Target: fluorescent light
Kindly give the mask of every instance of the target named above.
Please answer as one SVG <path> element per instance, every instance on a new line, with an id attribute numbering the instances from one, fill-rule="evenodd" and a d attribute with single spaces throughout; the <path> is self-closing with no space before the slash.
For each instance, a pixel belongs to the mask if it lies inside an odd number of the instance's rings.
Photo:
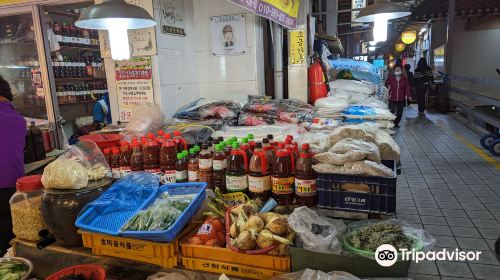
<path id="1" fill-rule="evenodd" d="M 374 22 L 373 37 L 375 42 L 383 42 L 387 40 L 387 32 L 388 20 L 386 15 L 382 14 L 377 14 L 373 16 L 375 20 Z"/>
<path id="2" fill-rule="evenodd" d="M 110 26 L 109 32 L 111 55 L 114 60 L 122 60 L 130 58 L 130 51 L 129 47 L 128 34 L 126 26 L 120 25 L 118 24 L 114 26 Z"/>
<path id="3" fill-rule="evenodd" d="M 372 46 L 371 46 L 367 49 L 370 51 L 375 51 L 376 49 L 376 47 Z"/>
<path id="4" fill-rule="evenodd" d="M 420 31 L 418 35 L 420 36 L 421 35 L 425 32 L 426 32 L 427 28 L 425 27 L 423 27 Z"/>
<path id="5" fill-rule="evenodd" d="M 374 41 L 370 41 L 369 44 L 370 46 L 374 46 L 378 43 Z"/>

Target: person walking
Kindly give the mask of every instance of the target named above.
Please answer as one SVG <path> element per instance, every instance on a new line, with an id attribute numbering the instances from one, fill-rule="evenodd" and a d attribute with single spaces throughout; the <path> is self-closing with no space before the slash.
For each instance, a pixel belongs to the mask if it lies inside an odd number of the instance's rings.
<path id="1" fill-rule="evenodd" d="M 389 90 L 389 109 L 396 117 L 394 124 L 396 128 L 398 127 L 403 114 L 403 108 L 405 103 L 407 99 L 410 95 L 410 89 L 408 80 L 407 76 L 403 72 L 403 67 L 397 64 L 389 74 L 387 79 L 385 85 Z"/>
<path id="2" fill-rule="evenodd" d="M 14 236 L 12 230 L 12 224 L 9 200 L 16 190 L 16 180 L 24 175 L 24 153 L 25 139 L 27 131 L 26 121 L 19 113 L 15 111 L 12 104 L 13 96 L 8 82 L 0 76 L 0 156 L 0 191 L 0 256 L 4 255 L 10 246 L 9 243 Z"/>
<path id="3" fill-rule="evenodd" d="M 417 67 L 414 72 L 413 82 L 416 89 L 416 94 L 418 103 L 418 107 L 419 115 L 424 115 L 425 111 L 426 103 L 426 95 L 429 89 L 429 87 L 433 86 L 434 82 L 434 78 L 432 70 L 427 64 L 426 58 L 420 58 L 418 62 Z"/>

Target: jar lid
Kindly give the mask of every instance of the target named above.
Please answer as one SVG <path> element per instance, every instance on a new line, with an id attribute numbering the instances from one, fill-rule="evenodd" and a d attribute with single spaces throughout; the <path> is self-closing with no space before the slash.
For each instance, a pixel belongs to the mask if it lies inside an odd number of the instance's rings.
<path id="1" fill-rule="evenodd" d="M 43 188 L 43 185 L 41 181 L 42 175 L 32 175 L 30 176 L 25 176 L 18 179 L 16 183 L 16 187 L 17 191 L 26 192 L 32 191 L 39 190 Z"/>

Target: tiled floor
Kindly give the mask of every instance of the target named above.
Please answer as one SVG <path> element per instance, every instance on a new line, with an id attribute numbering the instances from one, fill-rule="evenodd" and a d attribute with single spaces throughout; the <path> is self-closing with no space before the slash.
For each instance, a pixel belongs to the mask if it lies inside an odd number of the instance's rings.
<path id="1" fill-rule="evenodd" d="M 410 277 L 416 280 L 453 279 L 500 279 L 500 265 L 493 252 L 494 241 L 500 236 L 500 171 L 497 166 L 483 158 L 468 145 L 473 144 L 490 156 L 479 144 L 480 136 L 448 115 L 428 114 L 424 117 L 418 117 L 415 108 L 408 108 L 395 139 L 401 147 L 402 174 L 398 178 L 397 201 L 397 217 L 428 231 L 436 238 L 435 248 L 459 248 L 465 250 L 481 250 L 480 260 L 476 262 L 449 262 L 441 261 L 412 264 L 410 268 Z"/>

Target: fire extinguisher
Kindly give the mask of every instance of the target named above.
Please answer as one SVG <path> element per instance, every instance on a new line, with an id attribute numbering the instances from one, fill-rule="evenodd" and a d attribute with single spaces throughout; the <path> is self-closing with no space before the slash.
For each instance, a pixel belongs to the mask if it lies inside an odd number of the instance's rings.
<path id="1" fill-rule="evenodd" d="M 308 71 L 309 91 L 309 103 L 313 105 L 317 99 L 322 98 L 327 96 L 328 92 L 327 80 L 328 80 L 326 73 L 325 68 L 319 57 L 315 55 L 314 62 L 310 66 Z"/>

